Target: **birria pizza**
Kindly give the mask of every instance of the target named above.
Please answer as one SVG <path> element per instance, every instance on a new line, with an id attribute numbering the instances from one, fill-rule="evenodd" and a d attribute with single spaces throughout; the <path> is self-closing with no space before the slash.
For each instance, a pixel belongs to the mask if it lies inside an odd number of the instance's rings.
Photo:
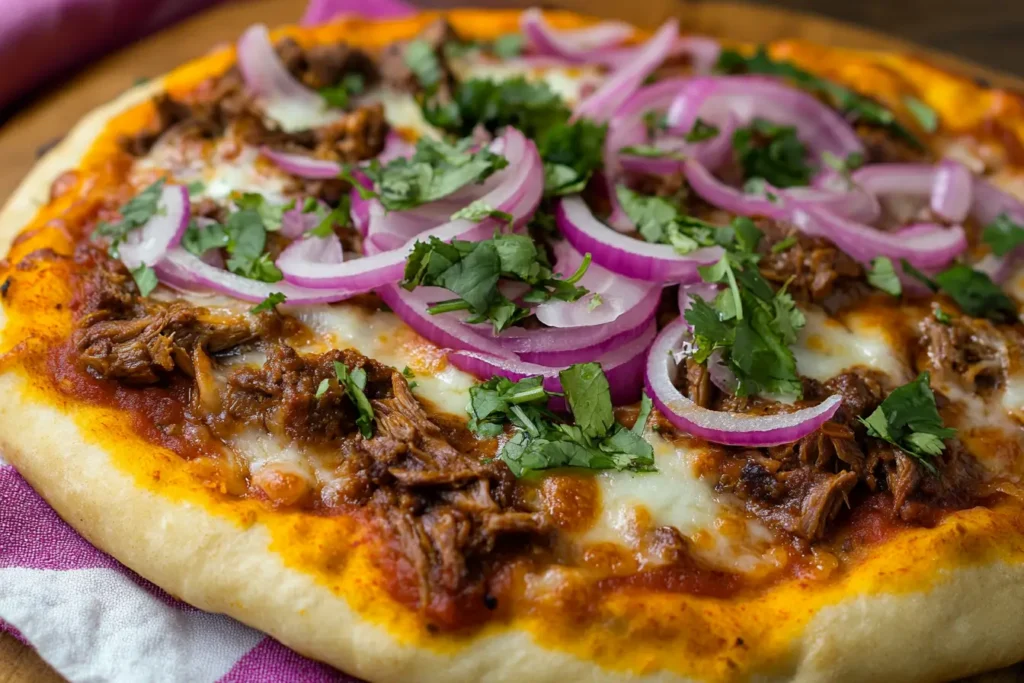
<path id="1" fill-rule="evenodd" d="M 89 115 L 34 169 L 0 214 L 0 438 L 6 458 L 83 536 L 146 578 L 198 608 L 229 614 L 301 652 L 371 681 L 496 681 L 943 680 L 1024 659 L 1024 268 L 1024 100 L 905 57 L 786 42 L 757 47 L 680 35 L 673 20 L 649 34 L 619 23 L 534 11 L 456 11 L 388 21 L 345 19 L 311 28 L 249 28 L 236 43 L 133 90 Z"/>

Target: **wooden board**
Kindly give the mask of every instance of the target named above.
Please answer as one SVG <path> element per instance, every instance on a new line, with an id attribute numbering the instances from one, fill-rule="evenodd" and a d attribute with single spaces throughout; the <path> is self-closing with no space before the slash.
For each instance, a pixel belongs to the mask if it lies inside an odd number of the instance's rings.
<path id="1" fill-rule="evenodd" d="M 199 15 L 105 59 L 52 92 L 38 99 L 0 129 L 0 148 L 4 153 L 4 163 L 0 170 L 0 198 L 6 199 L 40 154 L 62 136 L 72 124 L 91 109 L 110 100 L 141 78 L 157 76 L 225 41 L 233 40 L 249 25 L 257 20 L 272 26 L 297 21 L 305 4 L 303 0 L 253 0 L 228 4 Z M 764 42 L 784 38 L 808 38 L 825 44 L 874 49 L 897 50 L 914 53 L 950 70 L 987 80 L 997 86 L 1024 90 L 1024 81 L 872 31 L 805 14 L 735 2 L 685 2 L 681 0 L 645 0 L 628 4 L 612 0 L 559 0 L 540 4 L 626 20 L 650 28 L 672 15 L 680 18 L 684 31 L 720 35 L 752 42 Z M 35 654 L 7 635 L 0 635 L 0 683 L 53 683 L 63 680 Z M 428 8 L 469 4 L 500 7 L 528 6 L 539 3 L 514 0 L 487 0 L 456 3 L 433 0 L 420 0 L 417 4 Z M 1024 674 L 1017 667 L 981 677 L 987 682 L 1021 680 Z"/>

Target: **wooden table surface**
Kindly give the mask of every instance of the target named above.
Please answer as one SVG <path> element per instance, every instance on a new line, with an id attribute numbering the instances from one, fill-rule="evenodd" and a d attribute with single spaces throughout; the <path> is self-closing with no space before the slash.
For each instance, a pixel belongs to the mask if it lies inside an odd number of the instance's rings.
<path id="1" fill-rule="evenodd" d="M 0 128 L 0 146 L 5 160 L 0 170 L 0 202 L 4 201 L 37 158 L 39 151 L 59 139 L 80 116 L 129 88 L 138 78 L 156 76 L 222 42 L 235 39 L 245 27 L 257 20 L 272 25 L 296 21 L 305 3 L 301 0 L 252 0 L 243 4 L 228 4 L 195 17 L 149 39 L 106 58 L 54 91 L 35 100 Z M 617 18 L 652 27 L 670 16 L 679 16 L 685 31 L 724 35 L 741 40 L 760 42 L 789 37 L 811 38 L 826 44 L 909 51 L 965 74 L 990 80 L 993 84 L 1024 90 L 1023 81 L 954 57 L 938 53 L 874 31 L 777 8 L 736 3 L 643 0 L 627 4 L 616 0 L 558 0 L 539 4 Z M 953 4 L 962 7 L 965 25 L 978 25 L 978 12 L 985 14 L 984 8 L 1003 7 L 1024 26 L 1024 11 L 1012 7 L 1024 7 L 1024 0 L 904 0 L 900 3 L 888 1 L 907 22 L 925 21 L 925 27 L 937 24 L 938 9 Z M 52 683 L 62 679 L 34 653 L 7 635 L 0 635 L 0 683 Z M 833 6 L 853 17 L 880 2 L 857 3 L 810 0 L 780 0 L 784 4 L 818 10 Z M 501 6 L 537 4 L 518 0 L 484 0 L 456 3 L 433 0 L 421 0 L 423 7 L 462 4 Z M 984 681 L 1023 680 L 1016 668 L 985 677 Z M 927 11 L 913 12 L 910 7 L 927 7 Z M 1019 41 L 1019 32 L 1012 39 Z"/>

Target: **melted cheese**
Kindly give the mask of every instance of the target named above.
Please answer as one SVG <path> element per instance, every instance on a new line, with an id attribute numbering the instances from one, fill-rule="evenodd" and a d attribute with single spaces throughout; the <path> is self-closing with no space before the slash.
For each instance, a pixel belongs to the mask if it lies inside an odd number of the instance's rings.
<path id="1" fill-rule="evenodd" d="M 830 318 L 819 309 L 805 310 L 807 322 L 793 348 L 799 374 L 821 381 L 828 380 L 848 369 L 860 366 L 879 371 L 885 375 L 896 385 L 904 383 L 912 378 L 907 360 L 877 319 L 855 314 L 848 315 L 843 322 Z"/>

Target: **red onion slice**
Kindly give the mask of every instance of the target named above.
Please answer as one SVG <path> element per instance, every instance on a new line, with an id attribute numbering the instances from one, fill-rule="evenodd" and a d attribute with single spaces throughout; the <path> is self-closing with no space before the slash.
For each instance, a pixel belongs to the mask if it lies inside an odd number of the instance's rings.
<path id="1" fill-rule="evenodd" d="M 331 110 L 321 96 L 294 78 L 278 57 L 271 42 L 267 27 L 257 23 L 245 31 L 237 44 L 237 63 L 247 88 L 261 103 L 265 114 L 276 122 L 287 132 L 314 128 L 337 120 L 337 112 Z"/>
<path id="2" fill-rule="evenodd" d="M 282 235 L 290 239 L 297 239 L 301 237 L 307 232 L 318 226 L 329 207 L 323 202 L 318 200 L 318 211 L 304 212 L 301 206 L 297 206 L 283 213 L 280 231 Z"/>
<path id="3" fill-rule="evenodd" d="M 485 353 L 502 359 L 515 359 L 515 354 L 502 347 L 496 340 L 479 334 L 461 322 L 458 316 L 452 312 L 432 315 L 427 311 L 431 304 L 451 297 L 451 292 L 440 288 L 428 287 L 419 287 L 411 292 L 395 284 L 390 284 L 377 289 L 377 294 L 395 313 L 400 319 L 419 334 L 431 342 L 443 348 L 461 349 Z"/>
<path id="4" fill-rule="evenodd" d="M 337 178 L 341 171 L 341 165 L 336 162 L 316 158 L 301 154 L 281 152 L 265 146 L 260 149 L 261 154 L 271 161 L 279 168 L 289 174 L 300 178 L 317 179 L 328 179 Z"/>
<path id="5" fill-rule="evenodd" d="M 696 160 L 689 160 L 684 163 L 683 172 L 691 188 L 706 201 L 714 206 L 735 214 L 746 216 L 763 216 L 779 220 L 783 220 L 789 217 L 791 210 L 787 206 L 785 193 L 766 184 L 767 191 L 775 198 L 745 193 L 722 182 L 707 168 Z"/>
<path id="6" fill-rule="evenodd" d="M 210 265 L 187 251 L 179 247 L 171 250 L 155 268 L 161 282 L 185 291 L 210 290 L 238 299 L 255 303 L 261 302 L 273 293 L 285 294 L 288 304 L 305 304 L 328 303 L 346 299 L 361 292 L 342 289 L 312 289 L 297 287 L 286 282 L 267 283 L 243 277 Z"/>
<path id="7" fill-rule="evenodd" d="M 721 45 L 715 39 L 705 36 L 693 35 L 679 37 L 670 49 L 666 59 L 676 59 L 682 57 L 688 57 L 693 72 L 697 74 L 707 74 L 711 72 L 718 60 L 721 50 Z M 602 51 L 595 56 L 594 61 L 615 69 L 635 59 L 638 47 L 622 47 Z"/>
<path id="8" fill-rule="evenodd" d="M 282 263 L 287 265 L 298 264 L 292 267 L 303 267 L 311 263 L 328 264 L 340 264 L 345 260 L 342 245 L 337 235 L 332 234 L 327 237 L 308 236 L 304 238 L 296 240 L 282 251 L 277 261 L 279 269 Z"/>
<path id="9" fill-rule="evenodd" d="M 681 91 L 692 79 L 684 77 L 676 77 L 658 81 L 652 84 L 641 87 L 635 93 L 625 100 L 615 113 L 616 117 L 640 116 L 649 111 L 659 111 L 667 109 Z"/>
<path id="10" fill-rule="evenodd" d="M 936 171 L 930 200 L 931 209 L 938 215 L 953 223 L 961 223 L 967 216 L 972 204 L 972 174 L 962 163 L 944 159 L 939 165 Z"/>
<path id="11" fill-rule="evenodd" d="M 593 62 L 598 54 L 605 49 L 621 44 L 633 34 L 634 30 L 629 24 L 613 21 L 605 21 L 590 27 L 572 30 L 556 30 L 547 23 L 540 9 L 530 8 L 520 14 L 520 29 L 532 52 L 545 56 L 555 56 L 567 61 L 578 63 Z"/>
<path id="12" fill-rule="evenodd" d="M 648 355 L 645 377 L 646 389 L 654 404 L 662 414 L 680 430 L 707 441 L 726 445 L 752 447 L 766 447 L 795 442 L 818 429 L 835 414 L 842 402 L 841 396 L 835 394 L 816 406 L 789 413 L 757 416 L 709 410 L 699 406 L 681 393 L 674 385 L 673 378 L 677 371 L 673 353 L 690 334 L 686 324 L 681 318 L 667 325 L 655 340 Z"/>
<path id="13" fill-rule="evenodd" d="M 601 365 L 608 379 L 613 403 L 617 405 L 632 403 L 639 398 L 642 380 L 645 354 L 656 334 L 656 324 L 652 320 L 640 336 L 596 359 Z M 542 376 L 544 388 L 550 392 L 562 392 L 558 373 L 574 361 L 559 367 L 550 367 L 480 352 L 468 351 L 455 351 L 448 354 L 448 359 L 453 365 L 482 379 L 498 375 L 516 381 L 531 376 Z"/>
<path id="14" fill-rule="evenodd" d="M 895 261 L 905 259 L 917 268 L 927 271 L 942 268 L 967 249 L 966 234 L 961 226 L 946 227 L 913 225 L 910 232 L 885 232 L 868 225 L 852 221 L 809 205 L 795 208 L 791 217 L 793 223 L 805 233 L 823 237 L 831 241 L 848 254 L 862 263 L 868 263 L 874 258 L 885 256 Z"/>
<path id="15" fill-rule="evenodd" d="M 580 102 L 576 107 L 573 114 L 573 118 L 588 118 L 598 122 L 608 120 L 624 102 L 630 98 L 653 71 L 664 62 L 678 36 L 678 21 L 670 18 L 636 53 L 634 57 L 613 72 L 607 80 L 592 94 Z"/>
<path id="16" fill-rule="evenodd" d="M 578 284 L 592 293 L 575 302 L 555 300 L 538 305 L 534 310 L 537 319 L 549 327 L 576 329 L 581 337 L 596 326 L 604 325 L 612 322 L 650 297 L 656 298 L 660 285 L 628 279 L 592 263 Z M 556 259 L 555 270 L 565 278 L 573 274 L 582 264 L 584 256 L 564 240 L 554 244 L 553 249 Z M 600 305 L 593 306 L 593 295 L 599 296 Z"/>
<path id="17" fill-rule="evenodd" d="M 578 251 L 591 253 L 593 262 L 611 271 L 632 279 L 660 283 L 687 283 L 700 281 L 698 266 L 713 264 L 719 260 L 723 252 L 719 247 L 702 248 L 681 256 L 670 245 L 654 244 L 619 233 L 598 221 L 584 201 L 578 197 L 567 197 L 557 203 L 555 214 L 559 229 Z"/>
<path id="18" fill-rule="evenodd" d="M 184 186 L 172 185 L 164 185 L 157 203 L 158 210 L 145 224 L 138 229 L 129 233 L 127 238 L 119 247 L 120 259 L 132 271 L 142 265 L 152 266 L 158 263 L 168 252 L 179 243 L 187 228 L 191 211 L 188 190 Z"/>

